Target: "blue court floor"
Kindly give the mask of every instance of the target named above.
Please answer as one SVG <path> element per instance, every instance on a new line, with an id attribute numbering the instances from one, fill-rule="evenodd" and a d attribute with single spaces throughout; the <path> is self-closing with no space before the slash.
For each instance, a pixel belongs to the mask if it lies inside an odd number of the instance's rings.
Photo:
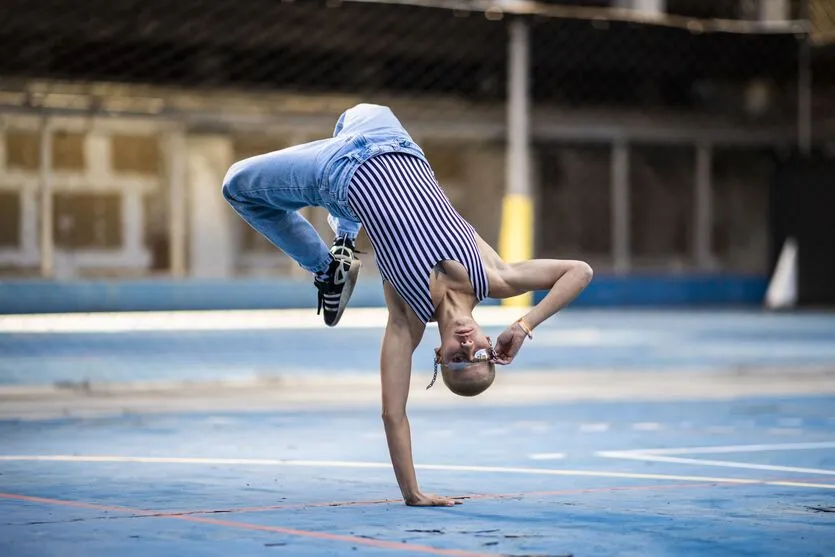
<path id="1" fill-rule="evenodd" d="M 376 409 L 132 415 L 80 420 L 10 421 L 0 422 L 0 556 L 181 555 L 635 555 L 833 555 L 835 533 L 835 397 L 667 403 L 569 403 L 534 406 L 422 409 L 411 412 L 417 473 L 425 491 L 459 497 L 463 505 L 452 508 L 411 509 L 400 503 Z"/>
<path id="2" fill-rule="evenodd" d="M 409 508 L 402 503 L 388 457 L 376 394 L 353 405 L 262 403 L 224 391 L 224 379 L 307 374 L 338 383 L 351 396 L 352 380 L 368 383 L 376 376 L 381 328 L 373 320 L 330 330 L 305 326 L 296 314 L 226 314 L 171 327 L 175 315 L 96 321 L 18 321 L 0 316 L 0 491 L 0 557 L 57 556 L 353 556 L 357 555 L 542 556 L 835 556 L 835 315 L 815 313 L 568 311 L 544 325 L 485 399 L 445 398 L 440 381 L 433 391 L 413 391 L 409 412 L 418 477 L 424 491 L 456 497 L 463 504 L 450 508 Z M 146 387 L 140 396 L 166 399 L 161 411 L 126 405 L 130 391 L 92 390 L 106 412 L 63 412 L 49 385 L 86 383 L 128 386 L 158 380 L 170 386 L 156 393 Z M 612 395 L 598 400 L 579 389 L 572 397 L 530 398 L 514 388 L 514 368 L 541 390 L 539 378 L 548 377 L 552 388 L 580 380 Z M 428 382 L 437 332 L 429 330 L 415 357 L 415 374 Z M 190 388 L 214 380 L 224 404 L 186 405 Z M 653 398 L 622 387 L 655 384 Z M 494 337 L 501 329 L 501 318 L 487 326 Z M 83 404 L 86 390 L 68 390 Z M 680 388 L 691 381 L 701 385 L 692 391 Z M 821 369 L 812 379 L 804 370 Z M 674 394 L 669 378 L 679 378 Z M 607 385 L 616 376 L 626 383 Z M 737 385 L 730 395 L 722 385 Z"/>
<path id="3" fill-rule="evenodd" d="M 306 375 L 378 374 L 379 348 L 386 313 L 380 310 L 359 326 L 353 326 L 351 309 L 337 328 L 298 328 L 298 319 L 309 319 L 321 324 L 313 309 L 296 312 L 233 313 L 238 322 L 234 328 L 228 327 L 229 315 L 192 313 L 177 330 L 131 329 L 133 322 L 149 314 L 128 314 L 115 324 L 109 321 L 97 326 L 54 332 L 48 317 L 30 316 L 43 322 L 40 330 L 3 324 L 13 319 L 0 315 L 0 385 L 96 382 L 189 381 Z M 768 313 L 756 310 L 734 311 L 708 311 L 572 310 L 568 309 L 538 327 L 533 342 L 528 342 L 512 366 L 516 370 L 555 371 L 572 370 L 675 371 L 683 369 L 707 370 L 736 368 L 809 366 L 835 364 L 835 313 Z M 431 368 L 434 347 L 438 346 L 438 332 L 430 326 L 414 357 L 415 369 Z M 482 321 L 493 340 L 517 315 L 512 312 Z M 151 324 L 166 325 L 173 314 L 151 314 Z M 254 319 L 262 314 L 268 317 L 264 323 Z M 246 324 L 252 314 L 253 325 Z"/>

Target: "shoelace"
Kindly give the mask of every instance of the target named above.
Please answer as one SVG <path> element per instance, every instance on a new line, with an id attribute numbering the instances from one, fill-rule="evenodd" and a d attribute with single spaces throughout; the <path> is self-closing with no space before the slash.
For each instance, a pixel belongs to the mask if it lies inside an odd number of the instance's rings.
<path id="1" fill-rule="evenodd" d="M 361 254 L 365 253 L 365 252 L 358 250 L 355 246 L 354 242 L 352 241 L 342 239 L 338 239 L 334 241 L 331 247 L 331 251 L 333 254 L 333 250 L 347 250 L 352 253 Z"/>
<path id="2" fill-rule="evenodd" d="M 354 248 L 350 243 L 336 243 L 331 247 L 330 251 L 337 264 L 334 269 L 334 274 L 326 279 L 327 282 L 336 285 L 344 284 L 351 266 L 355 254 L 364 253 Z M 341 297 L 341 293 L 325 293 L 322 287 L 319 287 L 317 306 L 317 315 L 321 314 L 321 310 L 324 308 L 326 312 L 330 311 L 337 312 Z"/>

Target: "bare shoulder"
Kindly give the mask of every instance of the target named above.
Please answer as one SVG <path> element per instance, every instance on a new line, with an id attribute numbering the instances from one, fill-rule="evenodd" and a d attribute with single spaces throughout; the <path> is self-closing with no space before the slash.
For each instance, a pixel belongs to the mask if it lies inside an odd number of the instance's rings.
<path id="1" fill-rule="evenodd" d="M 499 270 L 508 267 L 508 265 L 499 255 L 477 232 L 475 235 L 477 245 L 483 262 L 488 272 L 493 269 Z"/>
<path id="2" fill-rule="evenodd" d="M 476 242 L 487 274 L 489 287 L 489 296 L 492 298 L 504 298 L 512 295 L 509 290 L 508 281 L 510 274 L 514 271 L 512 265 L 504 261 L 500 256 L 480 235 L 476 234 Z"/>

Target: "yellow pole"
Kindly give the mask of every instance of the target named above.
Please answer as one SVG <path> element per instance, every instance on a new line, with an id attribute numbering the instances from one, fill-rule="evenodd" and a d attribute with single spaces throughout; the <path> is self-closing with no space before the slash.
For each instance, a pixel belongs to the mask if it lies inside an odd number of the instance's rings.
<path id="1" fill-rule="evenodd" d="M 530 259 L 533 254 L 533 212 L 530 177 L 529 58 L 529 31 L 525 20 L 516 19 L 509 25 L 508 58 L 508 92 L 506 194 L 503 200 L 499 247 L 500 256 L 509 263 Z M 528 293 L 502 301 L 504 306 L 523 307 L 532 305 L 532 294 Z"/>
<path id="2" fill-rule="evenodd" d="M 522 194 L 507 194 L 503 200 L 499 247 L 500 256 L 507 262 L 511 263 L 531 259 L 533 255 L 533 205 L 530 197 Z M 501 305 L 513 307 L 528 307 L 532 305 L 533 297 L 531 292 L 503 300 Z"/>

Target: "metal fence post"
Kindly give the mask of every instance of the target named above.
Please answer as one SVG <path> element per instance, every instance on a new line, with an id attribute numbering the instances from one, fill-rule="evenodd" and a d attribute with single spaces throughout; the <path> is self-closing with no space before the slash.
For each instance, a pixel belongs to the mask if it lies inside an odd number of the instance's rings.
<path id="1" fill-rule="evenodd" d="M 611 182 L 612 190 L 611 197 L 612 209 L 611 213 L 612 223 L 612 244 L 614 269 L 616 273 L 627 273 L 631 267 L 630 212 L 630 187 L 629 178 L 630 158 L 629 145 L 626 140 L 617 140 L 612 145 L 611 158 Z"/>
<path id="2" fill-rule="evenodd" d="M 515 19 L 509 24 L 508 49 L 508 90 L 506 168 L 506 185 L 502 208 L 502 220 L 500 234 L 500 252 L 502 257 L 510 262 L 525 260 L 532 257 L 533 247 L 533 208 L 530 183 L 529 60 L 530 39 L 528 25 L 523 19 Z M 506 306 L 531 306 L 532 295 L 526 294 L 503 301 Z"/>
<path id="3" fill-rule="evenodd" d="M 39 164 L 39 188 L 40 192 L 39 199 L 40 263 L 41 275 L 46 278 L 52 277 L 54 273 L 54 241 L 53 218 L 53 200 L 51 188 L 52 158 L 52 131 L 48 116 L 42 116 L 39 131 Z"/>
<path id="4" fill-rule="evenodd" d="M 693 251 L 695 263 L 698 270 L 710 269 L 714 263 L 711 255 L 713 213 L 712 200 L 712 161 L 713 149 L 710 143 L 701 143 L 696 146 L 696 160 L 694 182 L 695 193 L 694 216 L 695 227 L 693 241 Z"/>

